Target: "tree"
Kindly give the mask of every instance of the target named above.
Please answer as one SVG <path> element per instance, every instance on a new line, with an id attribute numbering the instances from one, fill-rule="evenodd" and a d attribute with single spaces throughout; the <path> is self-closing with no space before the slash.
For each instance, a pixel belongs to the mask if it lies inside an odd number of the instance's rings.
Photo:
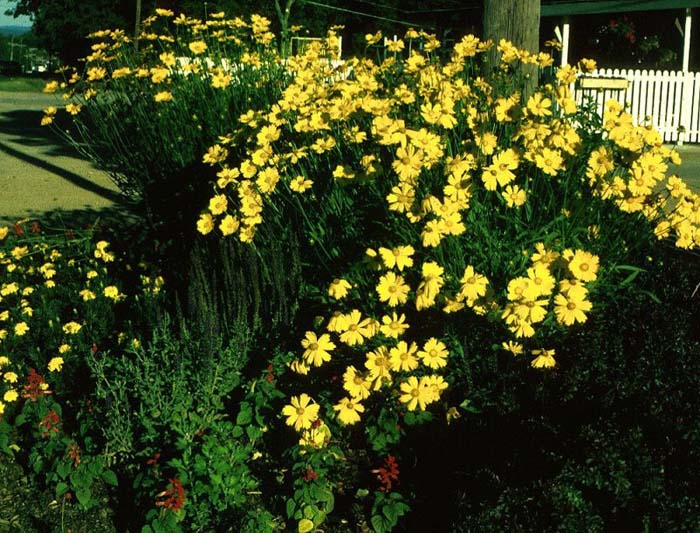
<path id="1" fill-rule="evenodd" d="M 510 41 L 516 46 L 534 53 L 539 51 L 540 0 L 484 0 L 483 25 L 485 39 L 492 39 L 497 45 L 501 37 Z M 517 69 L 516 76 L 523 85 L 523 90 L 526 94 L 532 92 L 537 83 L 537 68 L 531 64 Z M 495 47 L 488 56 L 487 65 L 490 72 L 497 64 L 497 55 Z"/>

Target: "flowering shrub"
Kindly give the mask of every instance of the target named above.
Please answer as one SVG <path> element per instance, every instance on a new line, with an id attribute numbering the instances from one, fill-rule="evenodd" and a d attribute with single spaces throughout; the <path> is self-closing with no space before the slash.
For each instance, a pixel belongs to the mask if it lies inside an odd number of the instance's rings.
<path id="1" fill-rule="evenodd" d="M 425 423 L 470 429 L 473 416 L 498 404 L 514 373 L 524 381 L 547 380 L 575 365 L 576 345 L 644 273 L 657 239 L 688 250 L 700 246 L 700 198 L 669 170 L 681 160 L 648 125 L 636 125 L 619 104 L 608 101 L 603 118 L 575 102 L 569 89 L 579 73 L 596 67 L 590 60 L 554 71 L 550 55 L 525 53 L 503 40 L 497 45 L 502 66 L 489 81 L 479 75 L 480 56 L 495 45 L 467 35 L 443 62 L 438 39 L 410 29 L 382 61 L 353 58 L 340 65 L 331 60 L 338 44 L 335 31 L 297 56 L 281 59 L 272 51 L 268 23 L 262 18 L 198 21 L 161 10 L 145 27 L 172 24 L 174 33 L 146 29 L 140 54 L 134 56 L 122 32 L 101 32 L 83 77 L 72 77 L 67 110 L 80 118 L 91 112 L 104 135 L 89 146 L 106 168 L 113 168 L 124 191 L 143 198 L 161 221 L 178 220 L 206 241 L 253 255 L 280 293 L 294 294 L 285 319 L 262 321 L 244 313 L 239 299 L 233 306 L 231 329 L 258 322 L 256 350 L 272 366 L 249 381 L 219 380 L 242 371 L 225 342 L 214 350 L 221 357 L 193 366 L 208 351 L 164 334 L 113 363 L 91 361 L 102 409 L 140 415 L 112 416 L 106 437 L 132 474 L 144 462 L 155 470 L 134 480 L 135 495 L 155 495 L 141 511 L 154 530 L 189 526 L 205 530 L 223 516 L 252 530 L 280 528 L 284 512 L 301 532 L 327 527 L 392 530 L 426 489 L 408 475 L 414 436 Z M 279 301 L 241 274 L 233 291 L 208 290 L 202 315 L 217 316 L 218 297 Z M 541 67 L 542 84 L 530 95 L 513 86 L 511 73 L 520 62 Z M 199 257 L 200 275 L 235 277 L 241 262 Z M 117 146 L 126 126 L 143 128 L 143 144 Z M 41 434 L 52 434 L 61 423 L 59 411 L 41 417 Z M 176 443 L 161 450 L 152 445 L 156 434 L 171 434 Z M 103 297 L 117 301 L 122 293 L 117 283 L 101 287 Z M 181 200 L 190 205 L 174 218 L 162 215 Z M 198 125 L 176 138 L 196 107 Z M 21 338 L 32 324 L 12 323 L 14 337 Z M 168 162 L 147 166 L 153 153 L 167 154 Z M 110 255 L 109 247 L 96 247 L 97 260 Z M 367 36 L 368 47 L 382 40 L 378 34 Z M 172 403 L 163 400 L 168 390 L 178 390 Z M 68 322 L 64 334 L 81 331 Z M 481 375 L 493 381 L 474 384 Z"/>

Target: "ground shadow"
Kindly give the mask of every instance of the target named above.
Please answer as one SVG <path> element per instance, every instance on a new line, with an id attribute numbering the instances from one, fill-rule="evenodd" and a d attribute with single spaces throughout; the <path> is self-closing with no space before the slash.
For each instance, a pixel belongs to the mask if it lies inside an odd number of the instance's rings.
<path id="1" fill-rule="evenodd" d="M 126 228 L 141 224 L 141 219 L 136 211 L 129 206 L 118 206 L 99 208 L 87 207 L 83 209 L 76 209 L 70 210 L 58 209 L 50 211 L 29 213 L 24 219 L 30 222 L 37 221 L 42 229 L 51 232 L 69 230 L 84 230 L 93 228 L 98 225 L 103 227 Z"/>
<path id="2" fill-rule="evenodd" d="M 36 110 L 21 109 L 0 113 L 0 133 L 8 136 L 9 141 L 26 146 L 43 147 L 47 156 L 59 156 L 80 157 L 78 151 L 64 138 L 58 133 L 57 128 L 69 136 L 73 136 L 75 132 L 72 122 L 67 116 L 60 116 L 56 118 L 53 126 L 41 126 L 41 120 L 44 115 L 43 111 Z"/>
<path id="3" fill-rule="evenodd" d="M 15 158 L 22 160 L 32 165 L 45 170 L 59 176 L 77 187 L 78 187 L 116 203 L 120 204 L 125 202 L 124 197 L 119 193 L 95 183 L 72 172 L 50 163 L 44 160 L 24 153 L 12 148 L 5 143 L 0 142 L 0 150 Z"/>

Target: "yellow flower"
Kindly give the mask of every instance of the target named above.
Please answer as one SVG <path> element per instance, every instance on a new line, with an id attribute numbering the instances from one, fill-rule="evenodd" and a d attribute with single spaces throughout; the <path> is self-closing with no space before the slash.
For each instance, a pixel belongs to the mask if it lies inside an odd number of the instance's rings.
<path id="1" fill-rule="evenodd" d="M 3 376 L 4 381 L 11 383 L 16 383 L 18 379 L 18 375 L 14 372 L 6 372 Z"/>
<path id="2" fill-rule="evenodd" d="M 416 356 L 418 348 L 415 342 L 413 342 L 409 345 L 404 341 L 400 341 L 396 346 L 390 349 L 389 354 L 390 362 L 392 371 L 411 371 L 418 367 L 418 360 Z"/>
<path id="3" fill-rule="evenodd" d="M 4 402 L 10 403 L 16 401 L 18 397 L 18 394 L 16 390 L 12 389 L 5 391 L 3 398 Z"/>
<path id="4" fill-rule="evenodd" d="M 1 226 L 3 227 L 0 227 L 0 241 L 4 240 L 7 236 L 9 232 L 9 227 L 5 226 Z"/>
<path id="5" fill-rule="evenodd" d="M 237 231 L 240 226 L 239 220 L 235 217 L 231 215 L 228 215 L 224 217 L 219 226 L 221 233 L 225 236 L 231 235 Z"/>
<path id="6" fill-rule="evenodd" d="M 352 398 L 362 400 L 366 398 L 370 395 L 371 381 L 367 379 L 357 371 L 357 369 L 353 366 L 348 366 L 343 376 L 343 388 L 350 394 Z"/>
<path id="7" fill-rule="evenodd" d="M 341 423 L 345 425 L 351 425 L 360 421 L 360 413 L 365 411 L 364 407 L 356 400 L 348 398 L 343 398 L 338 404 L 334 405 L 334 410 L 338 412 L 338 418 Z"/>
<path id="8" fill-rule="evenodd" d="M 51 94 L 55 92 L 59 87 L 59 85 L 58 81 L 51 81 L 46 84 L 43 90 L 44 93 Z"/>
<path id="9" fill-rule="evenodd" d="M 507 351 L 511 353 L 515 356 L 521 355 L 523 352 L 523 348 L 522 344 L 512 341 L 502 342 L 502 348 Z"/>
<path id="10" fill-rule="evenodd" d="M 596 279 L 599 266 L 599 260 L 598 256 L 592 254 L 581 250 L 576 250 L 569 262 L 569 269 L 575 278 L 584 282 L 594 281 Z"/>
<path id="11" fill-rule="evenodd" d="M 526 201 L 526 192 L 516 185 L 508 185 L 502 193 L 502 195 L 506 201 L 508 207 L 519 207 L 523 205 Z"/>
<path id="12" fill-rule="evenodd" d="M 324 422 L 319 420 L 320 423 L 314 425 L 310 428 L 303 431 L 299 441 L 299 445 L 304 446 L 310 446 L 317 449 L 320 449 L 326 446 L 330 439 L 331 435 L 330 429 L 328 427 Z"/>
<path id="13" fill-rule="evenodd" d="M 351 284 L 344 279 L 339 279 L 335 278 L 329 287 L 328 294 L 335 299 L 339 300 L 347 296 L 348 292 L 351 288 Z"/>
<path id="14" fill-rule="evenodd" d="M 488 280 L 485 276 L 477 273 L 474 269 L 472 265 L 468 265 L 465 270 L 461 282 L 460 294 L 468 300 L 473 301 L 485 295 L 487 290 Z"/>
<path id="15" fill-rule="evenodd" d="M 307 518 L 303 518 L 299 521 L 298 526 L 298 533 L 307 533 L 311 532 L 314 528 L 314 522 L 311 520 Z"/>
<path id="16" fill-rule="evenodd" d="M 309 429 L 318 418 L 319 404 L 311 403 L 313 399 L 303 392 L 300 396 L 292 396 L 290 400 L 290 404 L 283 407 L 282 414 L 287 417 L 286 424 L 293 427 L 297 431 L 304 429 Z"/>
<path id="17" fill-rule="evenodd" d="M 0 356 L 0 369 L 1 369 L 5 366 L 9 365 L 11 363 L 10 359 L 6 356 Z"/>
<path id="18" fill-rule="evenodd" d="M 414 248 L 409 245 L 404 246 L 399 246 L 391 249 L 380 247 L 378 251 L 386 268 L 393 268 L 395 265 L 401 272 L 405 268 L 413 266 L 413 261 L 412 257 L 415 252 Z"/>
<path id="19" fill-rule="evenodd" d="M 212 215 L 217 215 L 221 214 L 225 212 L 228 206 L 228 202 L 227 198 L 224 194 L 220 194 L 215 196 L 210 199 L 209 206 L 209 210 Z"/>
<path id="20" fill-rule="evenodd" d="M 64 359 L 61 357 L 54 357 L 49 361 L 48 366 L 48 370 L 51 372 L 59 372 L 62 370 L 62 366 L 64 363 Z"/>
<path id="21" fill-rule="evenodd" d="M 200 217 L 197 223 L 197 229 L 201 234 L 205 235 L 211 232 L 214 228 L 214 222 L 213 218 L 210 213 L 205 213 L 200 215 Z"/>
<path id="22" fill-rule="evenodd" d="M 104 296 L 113 300 L 116 302 L 117 301 L 123 297 L 123 295 L 120 295 L 119 289 L 115 286 L 108 286 L 104 288 L 103 292 Z"/>
<path id="23" fill-rule="evenodd" d="M 407 409 L 410 411 L 414 411 L 418 406 L 421 410 L 425 410 L 426 404 L 431 400 L 432 392 L 428 390 L 428 388 L 421 385 L 415 376 L 410 376 L 407 381 L 400 383 L 400 389 L 402 393 L 399 399 L 400 402 L 406 404 Z"/>
<path id="24" fill-rule="evenodd" d="M 71 349 L 70 345 L 66 344 L 63 344 L 59 346 L 58 351 L 60 354 L 64 354 L 70 351 Z"/>
<path id="25" fill-rule="evenodd" d="M 532 350 L 532 354 L 537 356 L 531 363 L 532 368 L 551 368 L 555 366 L 556 362 L 553 356 L 555 355 L 555 350 L 543 350 Z"/>
<path id="26" fill-rule="evenodd" d="M 302 176 L 298 176 L 290 181 L 290 189 L 298 193 L 302 193 L 304 192 L 313 186 L 313 181 L 309 179 L 306 179 Z"/>
<path id="27" fill-rule="evenodd" d="M 417 355 L 421 358 L 423 364 L 433 369 L 437 369 L 446 366 L 449 353 L 444 343 L 434 338 L 430 338 L 424 345 L 423 350 L 419 351 Z"/>
<path id="28" fill-rule="evenodd" d="M 585 313 L 591 310 L 592 306 L 591 302 L 585 299 L 588 292 L 583 286 L 574 286 L 569 289 L 565 295 L 559 294 L 555 296 L 554 303 L 555 307 L 554 309 L 558 323 L 570 326 L 577 322 L 582 323 L 586 321 L 587 317 Z"/>
<path id="29" fill-rule="evenodd" d="M 74 116 L 78 114 L 82 109 L 82 105 L 80 104 L 68 103 L 65 108 L 68 113 Z"/>
<path id="30" fill-rule="evenodd" d="M 203 41 L 195 41 L 190 43 L 189 43 L 188 47 L 193 54 L 198 55 L 204 53 L 207 49 L 207 44 Z"/>
<path id="31" fill-rule="evenodd" d="M 87 301 L 95 299 L 96 297 L 95 293 L 88 289 L 84 289 L 80 291 L 79 290 L 79 294 L 83 300 L 83 301 Z"/>
<path id="32" fill-rule="evenodd" d="M 329 334 L 322 334 L 319 338 L 314 332 L 308 331 L 305 335 L 305 339 L 301 340 L 301 344 L 304 349 L 303 357 L 307 363 L 316 366 L 321 366 L 323 363 L 331 360 L 331 356 L 330 352 L 337 347 L 330 339 Z"/>
<path id="33" fill-rule="evenodd" d="M 409 325 L 405 322 L 406 318 L 403 313 L 399 317 L 395 311 L 391 316 L 387 315 L 382 317 L 382 324 L 380 327 L 380 332 L 387 337 L 396 338 L 404 334 L 409 327 Z"/>
<path id="34" fill-rule="evenodd" d="M 155 102 L 169 102 L 173 100 L 173 97 L 171 92 L 167 91 L 162 91 L 155 94 L 154 97 Z"/>
<path id="35" fill-rule="evenodd" d="M 364 342 L 364 338 L 368 338 L 372 336 L 372 332 L 370 326 L 372 322 L 369 318 L 362 319 L 361 314 L 359 310 L 353 309 L 350 314 L 345 316 L 345 330 L 342 334 L 341 332 L 340 341 L 351 346 L 358 344 L 362 344 Z"/>
<path id="36" fill-rule="evenodd" d="M 403 277 L 395 274 L 392 272 L 388 272 L 381 277 L 379 283 L 376 288 L 380 301 L 385 302 L 391 307 L 406 303 L 410 289 L 410 288 L 404 281 Z"/>
<path id="37" fill-rule="evenodd" d="M 24 336 L 29 330 L 29 326 L 24 322 L 18 322 L 14 327 L 14 332 L 16 336 Z"/>
<path id="38" fill-rule="evenodd" d="M 76 334 L 79 332 L 82 327 L 79 323 L 72 321 L 65 324 L 62 329 L 63 329 L 64 333 L 71 335 Z"/>

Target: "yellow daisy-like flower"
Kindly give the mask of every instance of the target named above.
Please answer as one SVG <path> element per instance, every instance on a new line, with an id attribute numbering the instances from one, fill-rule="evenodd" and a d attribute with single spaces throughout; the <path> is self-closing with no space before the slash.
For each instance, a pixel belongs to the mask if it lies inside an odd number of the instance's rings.
<path id="1" fill-rule="evenodd" d="M 226 211 L 228 205 L 228 201 L 226 195 L 221 194 L 213 197 L 210 200 L 208 208 L 212 215 L 219 215 Z"/>
<path id="2" fill-rule="evenodd" d="M 62 329 L 63 329 L 64 333 L 71 335 L 77 334 L 80 330 L 82 327 L 79 323 L 72 321 L 65 324 Z"/>
<path id="3" fill-rule="evenodd" d="M 62 370 L 62 366 L 64 363 L 64 359 L 61 357 L 54 357 L 49 361 L 48 366 L 48 370 L 51 372 L 59 372 Z"/>
<path id="4" fill-rule="evenodd" d="M 415 252 L 414 248 L 409 245 L 404 246 L 398 246 L 392 249 L 381 247 L 378 250 L 382 260 L 386 268 L 392 268 L 396 266 L 400 272 L 405 268 L 413 266 L 413 261 L 412 257 Z"/>
<path id="5" fill-rule="evenodd" d="M 323 334 L 318 338 L 314 332 L 308 331 L 305 335 L 305 339 L 301 340 L 301 344 L 304 349 L 303 357 L 307 363 L 316 366 L 321 366 L 323 363 L 331 360 L 331 356 L 330 351 L 336 348 L 336 345 L 330 340 L 330 336 L 327 334 Z"/>
<path id="6" fill-rule="evenodd" d="M 596 278 L 599 265 L 599 260 L 598 256 L 589 253 L 582 250 L 576 250 L 569 261 L 569 269 L 574 277 L 579 280 L 586 282 L 594 281 Z"/>
<path id="7" fill-rule="evenodd" d="M 64 354 L 70 351 L 71 349 L 70 345 L 66 344 L 63 344 L 59 346 L 58 351 L 60 354 Z"/>
<path id="8" fill-rule="evenodd" d="M 164 102 L 169 102 L 173 101 L 173 96 L 171 92 L 169 91 L 160 91 L 154 95 L 154 101 L 159 103 Z"/>
<path id="9" fill-rule="evenodd" d="M 556 362 L 553 356 L 555 355 L 555 349 L 547 350 L 542 349 L 540 350 L 532 350 L 532 354 L 537 356 L 531 363 L 532 368 L 551 368 L 555 366 Z"/>
<path id="10" fill-rule="evenodd" d="M 504 341 L 501 346 L 504 350 L 509 352 L 515 356 L 521 355 L 523 352 L 523 348 L 522 344 L 512 341 Z"/>
<path id="11" fill-rule="evenodd" d="M 30 329 L 28 325 L 24 322 L 18 322 L 14 327 L 14 334 L 17 336 L 24 336 L 29 330 Z"/>
<path id="12" fill-rule="evenodd" d="M 363 344 L 365 338 L 368 338 L 372 336 L 372 331 L 370 327 L 372 323 L 371 319 L 368 318 L 362 319 L 360 310 L 354 309 L 347 315 L 345 315 L 344 325 L 346 329 L 340 336 L 341 342 L 351 346 L 359 344 Z"/>
<path id="13" fill-rule="evenodd" d="M 108 286 L 104 288 L 103 292 L 104 296 L 113 300 L 116 302 L 117 301 L 123 297 L 124 296 L 120 294 L 119 289 L 115 286 Z"/>
<path id="14" fill-rule="evenodd" d="M 188 44 L 188 48 L 193 54 L 198 55 L 204 53 L 207 49 L 208 48 L 206 42 L 202 41 L 195 41 Z"/>
<path id="15" fill-rule="evenodd" d="M 362 400 L 366 398 L 370 395 L 371 385 L 371 381 L 367 379 L 361 374 L 357 370 L 354 366 L 348 366 L 343 376 L 343 388 L 350 394 L 352 398 Z"/>
<path id="16" fill-rule="evenodd" d="M 404 334 L 410 325 L 405 322 L 406 318 L 402 313 L 399 317 L 395 311 L 391 316 L 387 315 L 382 317 L 382 324 L 380 327 L 380 332 L 387 337 L 396 338 Z"/>
<path id="17" fill-rule="evenodd" d="M 444 343 L 434 338 L 430 338 L 424 345 L 423 350 L 419 351 L 417 355 L 421 358 L 423 364 L 433 369 L 437 369 L 446 366 L 449 353 Z"/>
<path id="18" fill-rule="evenodd" d="M 461 282 L 460 294 L 468 300 L 473 301 L 485 295 L 487 290 L 488 280 L 485 276 L 477 273 L 471 265 L 468 265 L 464 272 Z"/>
<path id="19" fill-rule="evenodd" d="M 418 367 L 417 350 L 419 349 L 414 341 L 410 345 L 404 341 L 400 341 L 396 346 L 390 349 L 389 356 L 392 371 L 411 371 Z"/>
<path id="20" fill-rule="evenodd" d="M 9 227 L 5 226 L 1 226 L 3 227 L 0 227 L 0 241 L 4 240 L 7 236 L 9 232 Z"/>
<path id="21" fill-rule="evenodd" d="M 18 375 L 14 372 L 6 372 L 3 376 L 4 381 L 5 381 L 9 383 L 16 383 L 18 379 Z"/>
<path id="22" fill-rule="evenodd" d="M 201 214 L 199 219 L 197 222 L 197 229 L 202 235 L 206 235 L 211 232 L 214 228 L 214 219 L 210 213 Z"/>
<path id="23" fill-rule="evenodd" d="M 348 398 L 343 398 L 338 404 L 334 405 L 334 410 L 338 412 L 338 418 L 341 423 L 345 425 L 351 425 L 360 421 L 360 414 L 365 411 L 364 407 L 357 400 Z"/>
<path id="24" fill-rule="evenodd" d="M 577 322 L 582 323 L 587 320 L 586 312 L 590 311 L 592 307 L 592 303 L 585 299 L 588 292 L 583 286 L 573 286 L 564 294 L 556 294 L 554 301 L 555 308 L 554 309 L 558 323 L 570 326 Z"/>
<path id="25" fill-rule="evenodd" d="M 0 356 L 0 369 L 1 369 L 5 366 L 9 365 L 11 363 L 10 359 L 6 356 Z"/>
<path id="26" fill-rule="evenodd" d="M 339 300 L 346 297 L 349 291 L 352 287 L 350 283 L 344 279 L 334 279 L 329 287 L 328 294 L 335 299 Z"/>
<path id="27" fill-rule="evenodd" d="M 404 281 L 403 277 L 395 274 L 392 272 L 388 272 L 381 277 L 379 283 L 376 288 L 380 301 L 385 302 L 391 307 L 406 303 L 410 289 L 410 288 Z"/>
<path id="28" fill-rule="evenodd" d="M 286 424 L 293 427 L 297 431 L 304 429 L 309 429 L 318 418 L 319 405 L 315 403 L 310 403 L 313 401 L 311 397 L 304 393 L 299 396 L 292 396 L 290 400 L 290 404 L 283 407 L 282 414 L 287 417 Z"/>
<path id="29" fill-rule="evenodd" d="M 426 387 L 421 384 L 415 376 L 410 376 L 407 381 L 400 383 L 400 389 L 402 393 L 398 400 L 405 405 L 409 411 L 414 411 L 417 406 L 421 410 L 425 410 L 426 404 L 429 403 L 432 398 L 432 392 Z"/>
<path id="30" fill-rule="evenodd" d="M 317 449 L 325 447 L 330 440 L 331 434 L 330 430 L 324 422 L 319 420 L 317 424 L 315 424 L 310 428 L 303 431 L 299 441 L 299 446 L 310 446 Z"/>
<path id="31" fill-rule="evenodd" d="M 307 179 L 302 176 L 298 176 L 291 180 L 289 185 L 291 190 L 298 193 L 302 193 L 309 189 L 313 186 L 313 180 Z"/>
<path id="32" fill-rule="evenodd" d="M 224 236 L 228 236 L 233 234 L 237 231 L 240 226 L 239 220 L 235 217 L 231 215 L 226 215 L 219 225 L 219 229 Z"/>
<path id="33" fill-rule="evenodd" d="M 3 400 L 8 403 L 10 403 L 16 401 L 18 397 L 18 394 L 16 390 L 12 389 L 10 389 L 5 392 L 3 396 Z"/>

